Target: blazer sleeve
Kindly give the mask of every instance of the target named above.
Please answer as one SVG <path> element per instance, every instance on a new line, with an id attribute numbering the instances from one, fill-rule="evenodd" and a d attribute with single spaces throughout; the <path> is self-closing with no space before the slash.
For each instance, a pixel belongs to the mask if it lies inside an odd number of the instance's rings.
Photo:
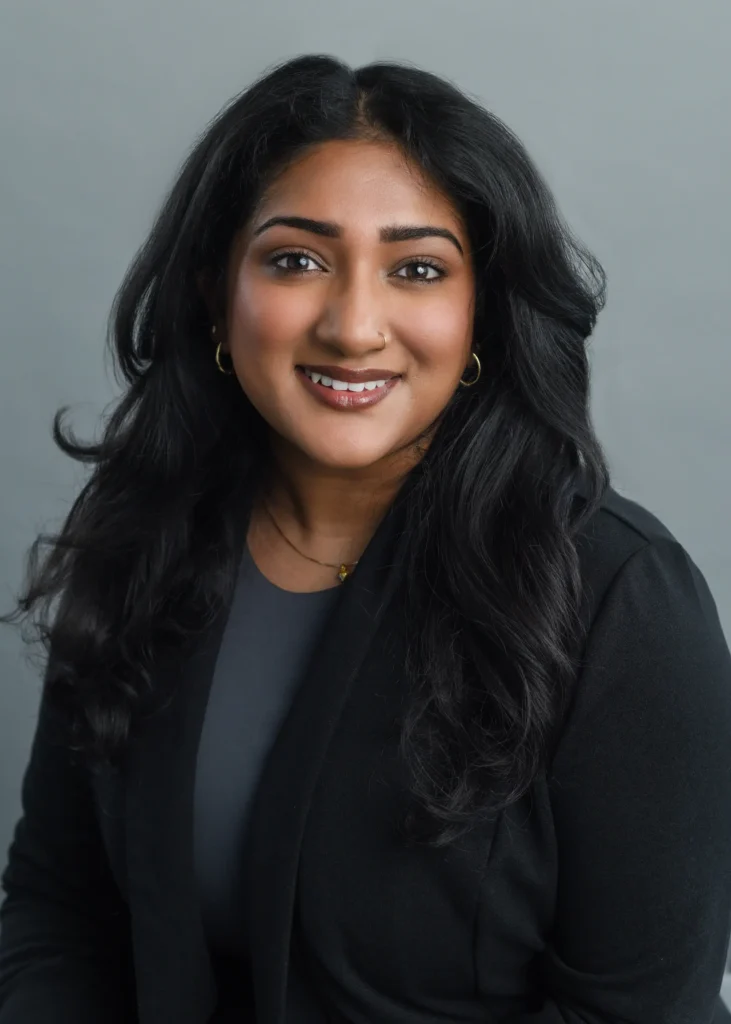
<path id="1" fill-rule="evenodd" d="M 120 1024 L 134 1020 L 128 979 L 129 953 L 127 944 L 129 932 L 124 903 L 110 873 L 96 817 L 88 775 L 70 752 L 65 722 L 59 711 L 48 702 L 45 686 L 30 754 L 22 785 L 22 815 L 16 826 L 2 878 L 3 900 L 0 910 L 0 1024 Z"/>
<path id="2" fill-rule="evenodd" d="M 700 1024 L 731 1019 L 718 999 L 731 931 L 731 659 L 712 595 L 702 575 L 678 541 L 660 538 L 639 549 L 618 571 L 596 614 L 588 639 L 574 701 L 552 764 L 549 786 L 557 840 L 558 880 L 555 926 L 540 966 L 546 1000 L 541 1011 L 520 1016 L 516 1024 Z"/>

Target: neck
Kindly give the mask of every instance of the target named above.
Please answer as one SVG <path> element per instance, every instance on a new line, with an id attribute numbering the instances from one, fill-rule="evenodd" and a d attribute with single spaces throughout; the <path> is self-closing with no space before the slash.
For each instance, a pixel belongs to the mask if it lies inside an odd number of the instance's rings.
<path id="1" fill-rule="evenodd" d="M 344 543 L 344 550 L 367 541 L 390 506 L 409 472 L 418 460 L 413 451 L 401 453 L 366 468 L 354 470 L 335 469 L 314 462 L 303 453 L 278 437 L 271 438 L 271 468 L 264 486 L 264 496 L 268 506 L 277 518 L 294 526 L 300 538 L 327 537 Z"/>

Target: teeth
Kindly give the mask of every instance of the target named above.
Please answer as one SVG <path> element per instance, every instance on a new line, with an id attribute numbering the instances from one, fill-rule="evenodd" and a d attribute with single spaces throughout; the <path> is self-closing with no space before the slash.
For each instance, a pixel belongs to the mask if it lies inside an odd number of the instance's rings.
<path id="1" fill-rule="evenodd" d="M 305 372 L 315 383 L 319 383 L 326 387 L 331 387 L 337 391 L 342 391 L 361 392 L 365 389 L 370 391 L 385 386 L 386 380 L 373 381 L 358 383 L 350 383 L 333 379 L 327 376 L 306 369 Z"/>

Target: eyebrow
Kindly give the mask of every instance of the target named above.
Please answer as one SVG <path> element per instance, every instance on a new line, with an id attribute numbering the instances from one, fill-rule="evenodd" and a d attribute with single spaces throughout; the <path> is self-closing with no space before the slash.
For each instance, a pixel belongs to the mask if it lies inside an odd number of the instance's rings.
<path id="1" fill-rule="evenodd" d="M 391 243 L 431 237 L 441 237 L 451 242 L 464 257 L 463 248 L 455 235 L 449 229 L 426 225 L 390 225 L 380 228 L 380 242 Z M 297 216 L 276 216 L 267 220 L 253 231 L 253 237 L 257 237 L 266 230 L 278 224 L 306 231 L 329 238 L 340 238 L 342 234 L 340 226 L 335 223 Z"/>

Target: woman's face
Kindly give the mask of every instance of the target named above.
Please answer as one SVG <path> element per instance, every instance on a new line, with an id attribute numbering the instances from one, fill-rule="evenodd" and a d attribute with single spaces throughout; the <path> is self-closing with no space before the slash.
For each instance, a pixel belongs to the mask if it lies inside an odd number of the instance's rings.
<path id="1" fill-rule="evenodd" d="M 450 201 L 404 162 L 397 148 L 381 143 L 348 141 L 323 143 L 288 168 L 276 181 L 234 243 L 228 268 L 227 322 L 218 329 L 243 390 L 274 432 L 317 464 L 339 470 L 362 470 L 403 453 L 435 421 L 449 401 L 470 362 L 473 321 L 474 281 L 467 233 Z"/>

